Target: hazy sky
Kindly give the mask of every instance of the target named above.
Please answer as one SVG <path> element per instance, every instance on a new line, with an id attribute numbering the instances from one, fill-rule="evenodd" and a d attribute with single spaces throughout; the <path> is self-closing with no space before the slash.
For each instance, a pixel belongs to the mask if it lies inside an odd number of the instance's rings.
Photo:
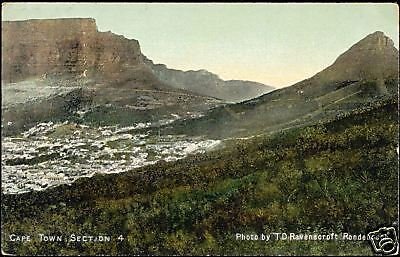
<path id="1" fill-rule="evenodd" d="M 252 80 L 278 87 L 287 86 L 311 76 L 331 64 L 338 56 L 352 45 L 367 35 L 378 30 L 382 31 L 393 39 L 398 49 L 398 8 L 396 4 L 206 4 L 114 4 L 108 3 L 44 4 L 9 3 L 2 5 L 2 20 L 20 20 L 38 18 L 91 17 L 96 19 L 99 31 L 109 31 L 139 40 L 142 52 L 156 63 L 163 63 L 172 68 L 187 70 L 206 69 L 217 74 L 224 79 L 233 79 Z"/>

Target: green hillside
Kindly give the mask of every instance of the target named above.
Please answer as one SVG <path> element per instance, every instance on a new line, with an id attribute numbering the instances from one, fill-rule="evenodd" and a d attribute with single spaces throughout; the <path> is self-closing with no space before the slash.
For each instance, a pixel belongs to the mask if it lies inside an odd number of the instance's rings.
<path id="1" fill-rule="evenodd" d="M 298 241 L 278 240 L 266 242 L 260 241 L 241 241 L 235 239 L 235 233 L 252 234 L 281 232 L 304 233 L 338 233 L 365 234 L 382 225 L 389 225 L 397 220 L 398 161 L 398 100 L 376 101 L 368 107 L 323 123 L 306 127 L 289 129 L 279 133 L 235 142 L 226 141 L 226 147 L 207 154 L 191 156 L 173 163 L 159 163 L 120 174 L 100 175 L 90 178 L 82 178 L 71 186 L 65 185 L 44 191 L 20 195 L 3 195 L 2 214 L 3 231 L 2 236 L 3 250 L 8 253 L 27 254 L 177 254 L 253 254 L 290 255 L 309 254 L 372 255 L 368 241 Z M 72 234 L 91 235 L 112 235 L 112 242 L 73 242 L 41 243 L 37 240 L 26 242 L 9 242 L 9 233 L 35 235 L 39 233 L 68 236 Z M 116 240 L 121 234 L 125 240 Z"/>

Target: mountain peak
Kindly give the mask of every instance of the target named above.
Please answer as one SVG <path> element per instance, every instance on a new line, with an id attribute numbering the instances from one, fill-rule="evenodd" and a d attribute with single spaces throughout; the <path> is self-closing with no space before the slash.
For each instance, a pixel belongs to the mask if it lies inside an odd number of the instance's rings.
<path id="1" fill-rule="evenodd" d="M 394 46 L 393 40 L 380 31 L 377 31 L 368 35 L 352 46 L 345 52 L 339 56 L 333 64 L 316 75 L 316 78 L 322 82 L 329 82 L 351 80 L 376 79 L 394 77 L 398 77 L 398 64 L 399 52 Z"/>
<path id="2" fill-rule="evenodd" d="M 392 48 L 394 47 L 394 43 L 392 39 L 387 36 L 381 31 L 377 31 L 373 33 L 368 35 L 352 47 L 372 48 L 382 49 L 385 48 Z"/>
<path id="3" fill-rule="evenodd" d="M 384 32 L 380 31 L 376 31 L 366 36 L 364 39 L 369 39 L 384 38 L 388 38 L 385 34 Z"/>

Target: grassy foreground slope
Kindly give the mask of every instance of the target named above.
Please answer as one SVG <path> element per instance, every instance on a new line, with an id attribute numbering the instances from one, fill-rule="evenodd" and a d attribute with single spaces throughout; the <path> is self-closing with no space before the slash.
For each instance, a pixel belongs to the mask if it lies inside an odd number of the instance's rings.
<path id="1" fill-rule="evenodd" d="M 365 234 L 379 226 L 390 225 L 397 220 L 398 160 L 396 149 L 398 145 L 398 101 L 390 100 L 325 123 L 307 127 L 288 130 L 271 136 L 259 137 L 237 143 L 228 143 L 224 149 L 202 155 L 192 156 L 173 163 L 163 163 L 134 170 L 129 173 L 98 176 L 88 179 L 81 179 L 71 186 L 62 186 L 42 192 L 19 196 L 3 195 L 2 214 L 2 247 L 5 252 L 23 254 L 190 254 L 259 254 L 282 255 L 307 254 L 351 255 L 373 254 L 367 241 L 240 241 L 235 239 L 235 234 L 287 232 L 300 233 L 338 233 Z M 39 233 L 57 235 L 112 235 L 112 242 L 69 242 L 43 243 L 35 239 L 29 242 L 9 242 L 8 237 L 11 233 L 35 236 Z M 124 237 L 123 241 L 116 240 L 119 235 Z"/>

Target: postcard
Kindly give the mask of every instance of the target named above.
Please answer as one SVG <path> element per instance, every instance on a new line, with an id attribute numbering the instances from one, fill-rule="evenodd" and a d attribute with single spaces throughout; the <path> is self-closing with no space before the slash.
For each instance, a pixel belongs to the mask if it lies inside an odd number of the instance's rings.
<path id="1" fill-rule="evenodd" d="M 395 3 L 312 3 L 28 3 L 2 3 L 1 140 L 1 255 L 61 256 L 248 255 L 397 255 L 399 250 L 399 8 Z"/>

